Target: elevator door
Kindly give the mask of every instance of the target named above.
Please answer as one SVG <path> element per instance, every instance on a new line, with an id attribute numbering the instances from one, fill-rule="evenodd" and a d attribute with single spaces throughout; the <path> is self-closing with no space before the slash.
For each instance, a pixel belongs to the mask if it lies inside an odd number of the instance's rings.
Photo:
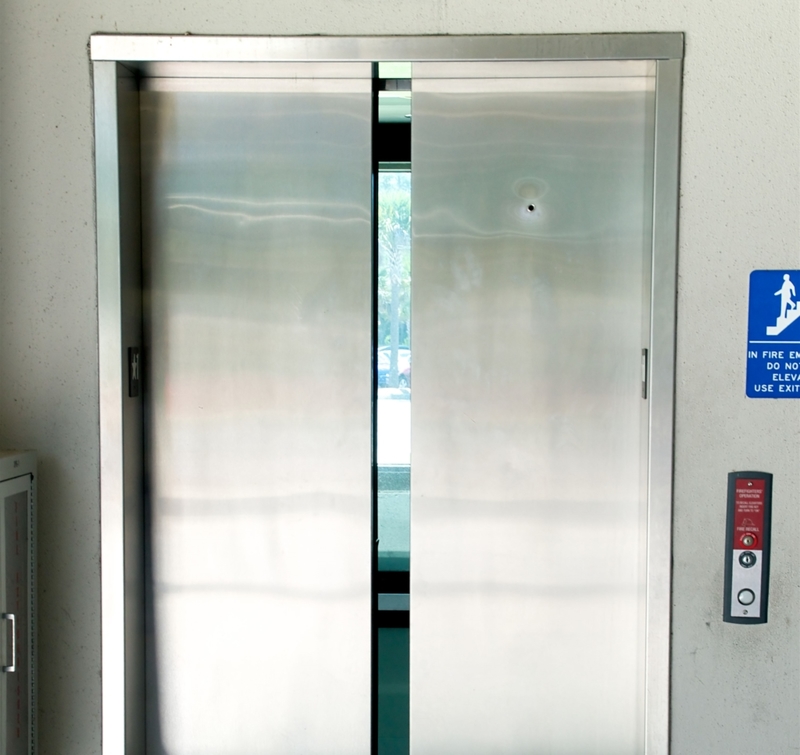
<path id="1" fill-rule="evenodd" d="M 646 427 L 647 401 L 643 399 L 642 357 L 649 329 L 653 89 L 649 63 L 485 63 L 415 63 L 412 100 L 412 265 L 413 399 L 411 413 L 411 752 L 415 755 L 468 755 L 538 753 L 554 755 L 632 755 L 644 752 L 645 641 Z"/>
<path id="2" fill-rule="evenodd" d="M 371 515 L 371 66 L 366 63 L 324 66 L 297 64 L 263 65 L 252 78 L 151 78 L 143 80 L 141 99 L 149 505 L 148 752 L 172 755 L 367 754 L 370 740 Z"/>
<path id="3" fill-rule="evenodd" d="M 412 88 L 411 321 L 414 375 L 410 419 L 410 750 L 415 755 L 552 753 L 562 755 L 633 755 L 644 752 L 645 699 L 648 404 L 643 373 L 649 337 L 654 90 L 653 64 L 646 62 L 495 63 L 414 63 Z M 370 752 L 373 629 L 373 489 L 374 335 L 371 64 L 267 64 L 254 71 L 143 79 L 141 109 L 147 455 L 148 752 L 168 755 L 353 754 Z"/>

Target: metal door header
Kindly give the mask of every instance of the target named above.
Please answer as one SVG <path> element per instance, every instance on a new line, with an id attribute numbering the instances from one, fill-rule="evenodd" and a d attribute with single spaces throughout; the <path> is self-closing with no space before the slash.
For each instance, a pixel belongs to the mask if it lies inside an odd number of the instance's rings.
<path id="1" fill-rule="evenodd" d="M 352 37 L 342 36 L 289 37 L 93 34 L 90 39 L 90 56 L 92 60 L 138 63 L 159 62 L 356 61 L 487 60 L 681 60 L 684 55 L 684 35 L 680 32 L 598 34 L 453 36 L 449 35 Z"/>

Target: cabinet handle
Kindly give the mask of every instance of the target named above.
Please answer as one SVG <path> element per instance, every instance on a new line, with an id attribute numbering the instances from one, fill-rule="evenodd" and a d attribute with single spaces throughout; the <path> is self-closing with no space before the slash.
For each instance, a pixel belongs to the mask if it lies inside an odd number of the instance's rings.
<path id="1" fill-rule="evenodd" d="M 2 671 L 8 673 L 12 673 L 16 671 L 16 622 L 14 613 L 2 613 L 2 620 L 9 620 L 11 623 L 12 653 L 11 664 L 2 666 Z"/>

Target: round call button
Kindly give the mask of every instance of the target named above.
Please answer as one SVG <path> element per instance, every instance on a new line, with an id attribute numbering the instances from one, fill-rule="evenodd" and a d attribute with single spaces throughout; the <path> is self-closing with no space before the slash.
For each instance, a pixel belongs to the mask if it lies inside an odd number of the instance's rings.
<path id="1" fill-rule="evenodd" d="M 747 606 L 751 605 L 755 600 L 755 593 L 750 589 L 743 589 L 738 592 L 737 598 L 740 604 Z"/>

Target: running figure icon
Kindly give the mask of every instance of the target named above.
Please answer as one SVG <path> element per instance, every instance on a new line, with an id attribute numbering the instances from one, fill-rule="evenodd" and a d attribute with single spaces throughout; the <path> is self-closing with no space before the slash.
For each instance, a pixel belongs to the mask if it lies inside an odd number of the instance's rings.
<path id="1" fill-rule="evenodd" d="M 790 274 L 784 274 L 783 279 L 784 281 L 779 291 L 775 292 L 775 296 L 781 296 L 781 308 L 779 318 L 782 319 L 786 317 L 786 313 L 788 309 L 796 309 L 797 303 L 792 300 L 796 293 L 795 287 L 790 278 Z"/>
<path id="2" fill-rule="evenodd" d="M 765 333 L 769 336 L 774 336 L 779 334 L 800 317 L 800 308 L 794 298 L 796 295 L 796 289 L 788 273 L 783 275 L 783 282 L 780 289 L 773 294 L 780 297 L 780 313 L 776 321 L 775 326 L 768 326 Z"/>

